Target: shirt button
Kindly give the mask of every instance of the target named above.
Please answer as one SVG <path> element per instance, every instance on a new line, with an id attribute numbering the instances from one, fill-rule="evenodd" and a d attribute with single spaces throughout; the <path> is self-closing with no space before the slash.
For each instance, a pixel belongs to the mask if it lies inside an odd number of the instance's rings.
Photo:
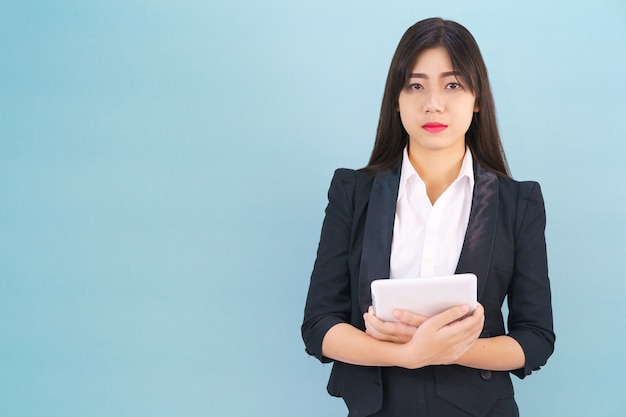
<path id="1" fill-rule="evenodd" d="M 490 370 L 481 370 L 480 373 L 482 379 L 485 380 L 490 380 L 492 375 Z"/>

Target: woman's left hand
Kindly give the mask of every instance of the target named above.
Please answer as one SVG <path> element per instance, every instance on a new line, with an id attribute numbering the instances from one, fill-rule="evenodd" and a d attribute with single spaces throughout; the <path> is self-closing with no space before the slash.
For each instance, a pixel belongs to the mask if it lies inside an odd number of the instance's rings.
<path id="1" fill-rule="evenodd" d="M 427 318 L 404 310 L 395 310 L 394 315 L 400 322 L 387 322 L 383 321 L 374 315 L 373 308 L 370 306 L 367 313 L 363 314 L 366 328 L 366 334 L 378 340 L 384 341 L 388 341 L 396 343 L 406 343 L 411 340 L 416 330 Z"/>

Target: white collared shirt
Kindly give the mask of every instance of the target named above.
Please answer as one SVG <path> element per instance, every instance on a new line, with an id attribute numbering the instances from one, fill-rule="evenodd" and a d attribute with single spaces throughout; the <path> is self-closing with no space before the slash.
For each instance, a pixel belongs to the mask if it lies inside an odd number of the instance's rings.
<path id="1" fill-rule="evenodd" d="M 470 150 L 466 149 L 459 175 L 437 200 L 432 205 L 427 195 L 425 184 L 413 167 L 408 157 L 407 148 L 404 149 L 392 240 L 390 266 L 390 278 L 406 278 L 427 277 L 454 274 L 458 263 L 468 224 L 473 194 L 474 182 L 473 162 Z"/>

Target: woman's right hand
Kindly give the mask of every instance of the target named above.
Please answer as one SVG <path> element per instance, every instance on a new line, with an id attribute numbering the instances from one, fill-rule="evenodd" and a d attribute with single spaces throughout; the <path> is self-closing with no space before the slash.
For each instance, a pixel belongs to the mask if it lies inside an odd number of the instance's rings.
<path id="1" fill-rule="evenodd" d="M 429 318 L 422 316 L 403 310 L 395 310 L 394 315 L 400 321 L 396 322 L 385 322 L 375 316 L 372 306 L 370 306 L 367 313 L 363 314 L 366 330 L 366 334 L 378 340 L 384 341 L 388 341 L 396 343 L 406 343 L 411 340 L 417 328 Z"/>
<path id="2" fill-rule="evenodd" d="M 468 316 L 464 318 L 469 309 L 467 305 L 457 306 L 449 309 L 424 321 L 415 331 L 411 339 L 406 343 L 398 347 L 399 353 L 400 366 L 410 369 L 431 365 L 440 365 L 451 364 L 471 348 L 478 338 L 483 328 L 484 320 L 484 308 L 478 303 L 476 309 Z"/>

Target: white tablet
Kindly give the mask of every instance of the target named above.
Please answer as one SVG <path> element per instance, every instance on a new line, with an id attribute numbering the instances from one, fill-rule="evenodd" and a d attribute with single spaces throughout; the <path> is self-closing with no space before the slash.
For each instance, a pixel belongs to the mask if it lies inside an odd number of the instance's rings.
<path id="1" fill-rule="evenodd" d="M 428 317 L 438 314 L 454 306 L 466 304 L 470 307 L 470 312 L 475 309 L 477 302 L 477 278 L 473 273 L 437 277 L 398 279 L 381 279 L 373 281 L 371 285 L 372 302 L 375 315 L 384 321 L 397 321 L 392 314 L 395 309 L 407 310 Z"/>

